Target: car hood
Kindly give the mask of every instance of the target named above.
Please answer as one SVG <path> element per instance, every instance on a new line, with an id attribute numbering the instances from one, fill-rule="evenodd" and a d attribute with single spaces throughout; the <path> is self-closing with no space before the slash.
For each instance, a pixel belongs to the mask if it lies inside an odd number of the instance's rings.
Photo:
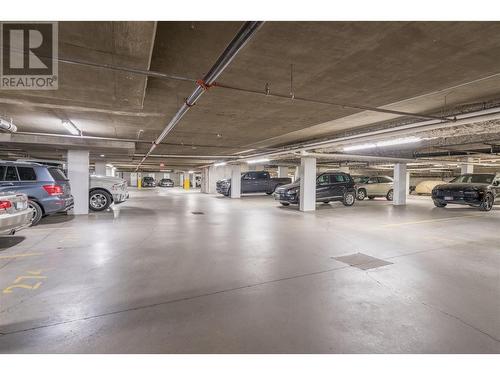
<path id="1" fill-rule="evenodd" d="M 282 185 L 276 188 L 276 191 L 285 191 L 294 188 L 296 188 L 300 187 L 300 182 L 293 182 L 295 183 L 285 184 L 287 185 Z"/>
<path id="2" fill-rule="evenodd" d="M 475 189 L 484 188 L 488 186 L 488 184 L 482 183 L 448 183 L 446 184 L 441 184 L 436 186 L 435 189 L 458 190 L 457 191 L 461 190 L 470 189 Z"/>
<path id="3" fill-rule="evenodd" d="M 217 181 L 217 183 L 231 182 L 231 181 L 230 177 L 229 179 L 222 179 Z"/>

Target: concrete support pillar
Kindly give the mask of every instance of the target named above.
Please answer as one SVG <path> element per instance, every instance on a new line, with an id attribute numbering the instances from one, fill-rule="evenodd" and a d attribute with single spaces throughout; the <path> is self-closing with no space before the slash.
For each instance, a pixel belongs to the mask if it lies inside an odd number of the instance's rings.
<path id="1" fill-rule="evenodd" d="M 189 190 L 190 188 L 190 175 L 188 171 L 185 171 L 183 174 L 183 187 L 185 190 Z"/>
<path id="2" fill-rule="evenodd" d="M 231 165 L 231 193 L 230 197 L 233 198 L 240 198 L 241 196 L 241 165 L 237 164 L 233 165 Z"/>
<path id="3" fill-rule="evenodd" d="M 293 182 L 297 180 L 300 176 L 300 166 L 296 166 L 295 168 Z"/>
<path id="4" fill-rule="evenodd" d="M 289 169 L 288 167 L 282 166 L 278 166 L 278 177 L 280 178 L 284 178 L 288 177 Z"/>
<path id="5" fill-rule="evenodd" d="M 98 175 L 102 176 L 106 176 L 106 162 L 104 161 L 96 161 L 95 164 L 95 174 Z"/>
<path id="6" fill-rule="evenodd" d="M 409 195 L 410 193 L 409 194 L 410 184 L 410 172 L 406 172 L 406 194 Z"/>
<path id="7" fill-rule="evenodd" d="M 217 178 L 216 169 L 220 168 L 221 167 L 210 166 L 208 169 L 208 193 L 211 194 L 215 194 L 216 192 L 216 186 Z"/>
<path id="8" fill-rule="evenodd" d="M 71 190 L 74 200 L 74 207 L 72 211 L 74 215 L 88 214 L 89 198 L 89 150 L 68 150 L 67 158 L 68 170 L 68 176 L 71 186 Z"/>
<path id="9" fill-rule="evenodd" d="M 204 193 L 209 193 L 209 169 L 210 168 L 206 167 L 202 169 L 201 174 L 201 192 Z"/>
<path id="10" fill-rule="evenodd" d="M 407 189 L 407 168 L 406 164 L 400 163 L 396 163 L 394 166 L 394 174 L 393 197 L 393 204 L 397 206 L 406 205 Z"/>
<path id="11" fill-rule="evenodd" d="M 346 173 L 349 173 L 350 171 L 349 167 L 347 166 L 341 166 L 340 168 L 339 166 L 339 171 Z"/>
<path id="12" fill-rule="evenodd" d="M 474 172 L 474 165 L 470 164 L 462 164 L 461 167 L 461 174 L 469 174 Z M 473 158 L 468 157 L 466 160 L 467 162 L 472 163 Z"/>
<path id="13" fill-rule="evenodd" d="M 300 200 L 299 207 L 300 211 L 314 211 L 316 208 L 316 158 L 310 157 L 301 157 L 300 176 Z"/>

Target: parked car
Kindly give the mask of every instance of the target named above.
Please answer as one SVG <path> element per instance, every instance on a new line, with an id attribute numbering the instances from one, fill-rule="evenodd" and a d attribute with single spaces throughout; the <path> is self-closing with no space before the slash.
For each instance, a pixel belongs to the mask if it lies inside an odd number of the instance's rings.
<path id="1" fill-rule="evenodd" d="M 67 178 L 59 168 L 33 163 L 29 163 L 5 161 L 0 161 L 0 192 L 8 192 L 23 193 L 27 195 L 28 199 L 28 205 L 32 212 L 31 225 L 36 225 L 43 216 L 49 215 L 60 212 L 66 212 L 72 208 L 74 204 L 69 182 Z"/>
<path id="2" fill-rule="evenodd" d="M 388 176 L 372 176 L 365 179 L 356 184 L 356 196 L 358 200 L 364 200 L 367 196 L 370 200 L 376 197 L 384 197 L 391 202 L 393 199 L 393 179 Z"/>
<path id="3" fill-rule="evenodd" d="M 263 171 L 252 171 L 248 172 L 241 173 L 241 193 L 265 193 L 269 195 L 273 193 L 276 189 L 279 186 L 291 183 L 291 178 L 271 178 L 269 172 Z M 216 191 L 221 194 L 229 197 L 231 190 L 231 179 L 224 179 L 216 182 Z"/>
<path id="4" fill-rule="evenodd" d="M 450 204 L 462 204 L 477 207 L 482 211 L 490 211 L 495 203 L 495 199 L 500 197 L 500 173 L 494 174 L 465 174 L 455 178 L 449 183 L 435 186 L 432 192 L 432 198 L 436 207 L 444 207 Z"/>
<path id="5" fill-rule="evenodd" d="M 28 206 L 28 200 L 27 195 L 10 192 L 0 192 L 0 235 L 8 234 L 13 235 L 18 231 L 31 225 L 31 220 L 33 212 Z"/>
<path id="6" fill-rule="evenodd" d="M 425 180 L 417 184 L 414 190 L 417 195 L 431 195 L 432 191 L 433 190 L 435 186 L 445 183 L 444 181 L 440 180 Z"/>
<path id="7" fill-rule="evenodd" d="M 123 179 L 117 177 L 92 175 L 89 180 L 89 209 L 96 212 L 106 210 L 112 203 L 117 204 L 124 202 L 129 196 L 127 185 L 127 182 Z"/>
<path id="8" fill-rule="evenodd" d="M 156 187 L 156 182 L 154 178 L 149 176 L 145 176 L 142 178 L 142 182 L 141 186 L 144 187 Z"/>
<path id="9" fill-rule="evenodd" d="M 356 197 L 355 183 L 350 175 L 342 172 L 325 172 L 317 175 L 316 184 L 316 201 L 319 202 L 328 203 L 331 201 L 341 201 L 346 206 L 351 206 L 355 203 Z M 298 179 L 296 182 L 278 187 L 274 193 L 275 197 L 282 205 L 287 206 L 290 204 L 299 204 L 300 182 Z"/>
<path id="10" fill-rule="evenodd" d="M 168 178 L 164 178 L 160 180 L 158 186 L 163 187 L 174 187 L 174 181 Z"/>

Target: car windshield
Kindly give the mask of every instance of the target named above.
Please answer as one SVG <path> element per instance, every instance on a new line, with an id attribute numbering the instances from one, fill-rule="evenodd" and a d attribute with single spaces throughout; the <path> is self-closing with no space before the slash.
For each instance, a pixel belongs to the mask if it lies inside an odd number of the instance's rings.
<path id="1" fill-rule="evenodd" d="M 494 175 L 486 174 L 465 174 L 467 175 L 462 175 L 452 180 L 451 183 L 478 183 L 491 184 L 494 178 Z"/>
<path id="2" fill-rule="evenodd" d="M 153 181 L 153 178 L 151 177 L 144 177 L 143 180 L 146 181 Z"/>

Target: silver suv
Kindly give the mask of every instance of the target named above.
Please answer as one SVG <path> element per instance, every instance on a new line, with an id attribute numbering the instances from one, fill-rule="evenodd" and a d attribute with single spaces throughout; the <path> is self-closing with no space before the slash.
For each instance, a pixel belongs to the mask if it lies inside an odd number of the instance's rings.
<path id="1" fill-rule="evenodd" d="M 370 177 L 366 176 L 359 176 L 354 179 L 356 183 L 356 196 L 358 200 L 362 200 L 366 198 L 372 199 L 376 197 L 384 197 L 391 202 L 393 199 L 393 179 L 388 176 L 374 176 Z"/>

